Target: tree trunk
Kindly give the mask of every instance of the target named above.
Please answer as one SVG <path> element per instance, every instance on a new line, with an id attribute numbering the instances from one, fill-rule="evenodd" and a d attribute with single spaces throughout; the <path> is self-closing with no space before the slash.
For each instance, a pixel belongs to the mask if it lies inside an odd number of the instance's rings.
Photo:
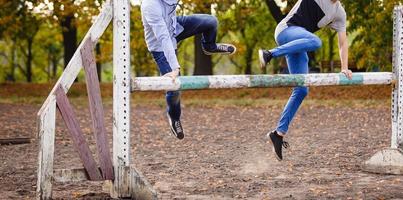
<path id="1" fill-rule="evenodd" d="M 202 46 L 201 41 L 202 35 L 200 34 L 195 36 L 195 45 L 194 43 L 195 49 L 195 64 L 194 75 L 212 75 L 213 73 L 213 68 L 212 57 L 210 56 L 205 55 L 202 50 Z"/>
<path id="2" fill-rule="evenodd" d="M 16 42 L 14 39 L 12 42 L 11 54 L 10 67 L 10 72 L 7 76 L 7 81 L 15 82 L 15 76 L 16 60 Z"/>
<path id="3" fill-rule="evenodd" d="M 57 74 L 57 70 L 58 62 L 57 56 L 55 53 L 52 57 L 52 79 L 55 79 Z"/>
<path id="4" fill-rule="evenodd" d="M 328 52 L 329 54 L 328 57 L 329 55 L 328 60 L 331 61 L 332 61 L 334 56 L 334 39 L 336 35 L 335 33 L 330 32 L 328 33 L 329 39 L 328 37 L 329 52 Z"/>
<path id="5" fill-rule="evenodd" d="M 103 81 L 102 80 L 102 65 L 100 61 L 98 60 L 100 59 L 96 59 L 96 63 L 98 78 L 99 82 Z M 96 53 L 97 57 L 100 57 L 101 55 L 101 47 L 100 43 L 97 43 L 96 46 Z"/>
<path id="6" fill-rule="evenodd" d="M 32 52 L 33 38 L 29 38 L 27 41 L 28 45 L 28 51 L 26 63 L 26 79 L 28 83 L 32 82 L 32 61 L 33 57 Z"/>
<path id="7" fill-rule="evenodd" d="M 73 56 L 77 48 L 77 28 L 75 22 L 74 15 L 64 17 L 61 21 L 62 31 L 63 36 L 64 54 L 64 68 L 66 67 Z"/>
<path id="8" fill-rule="evenodd" d="M 248 75 L 252 74 L 252 70 L 253 54 L 253 49 L 255 48 L 249 47 L 248 47 L 246 52 L 245 59 L 246 63 L 245 74 L 249 74 Z"/>
<path id="9" fill-rule="evenodd" d="M 208 56 L 203 53 L 202 48 L 202 35 L 200 34 L 195 36 L 194 42 L 195 50 L 195 64 L 194 75 L 212 75 L 213 73 L 213 67 L 212 56 Z M 211 8 L 211 4 L 209 3 L 204 3 L 203 6 L 200 11 L 201 11 L 205 13 L 210 13 Z"/>
<path id="10" fill-rule="evenodd" d="M 52 64 L 52 58 L 51 51 L 48 51 L 48 66 L 46 71 L 47 75 L 47 81 L 49 82 L 51 80 Z"/>

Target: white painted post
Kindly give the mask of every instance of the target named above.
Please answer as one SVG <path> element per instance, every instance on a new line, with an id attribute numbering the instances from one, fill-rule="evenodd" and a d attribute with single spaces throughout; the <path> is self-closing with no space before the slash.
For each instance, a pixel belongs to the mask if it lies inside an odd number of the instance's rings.
<path id="1" fill-rule="evenodd" d="M 52 190 L 53 168 L 54 154 L 55 132 L 56 108 L 56 100 L 54 95 L 50 95 L 49 102 L 43 110 L 42 114 L 38 120 L 39 149 L 38 158 L 37 181 L 37 188 L 36 199 L 41 200 L 46 200 L 52 198 Z"/>
<path id="2" fill-rule="evenodd" d="M 56 109 L 55 91 L 61 85 L 67 93 L 82 67 L 82 61 L 80 51 L 84 45 L 80 43 L 80 45 L 61 76 L 50 93 L 37 115 L 38 117 L 38 135 L 39 144 L 37 178 L 37 188 L 36 199 L 52 199 L 52 189 L 54 153 Z M 95 43 L 100 38 L 110 23 L 112 16 L 112 3 L 108 0 L 104 4 L 102 10 L 82 41 L 85 41 L 90 38 Z"/>
<path id="3" fill-rule="evenodd" d="M 113 161 L 115 172 L 114 190 L 111 192 L 113 197 L 130 197 L 130 182 L 123 169 L 130 166 L 130 96 L 130 74 L 131 70 L 130 55 L 130 0 L 113 0 L 113 66 L 114 70 L 113 71 Z"/>
<path id="4" fill-rule="evenodd" d="M 393 43 L 393 72 L 395 80 L 392 91 L 392 104 L 391 113 L 392 127 L 391 148 L 387 148 L 378 152 L 363 164 L 363 169 L 370 172 L 390 174 L 403 174 L 403 151 L 402 147 L 403 137 L 403 6 L 395 7 L 393 15 L 394 16 Z"/>
<path id="5" fill-rule="evenodd" d="M 393 71 L 396 78 L 397 76 L 397 81 L 393 89 L 392 98 L 392 133 L 391 148 L 402 148 L 403 136 L 403 6 L 399 7 L 395 8 L 393 15 L 394 19 L 393 40 L 394 51 L 393 54 Z"/>

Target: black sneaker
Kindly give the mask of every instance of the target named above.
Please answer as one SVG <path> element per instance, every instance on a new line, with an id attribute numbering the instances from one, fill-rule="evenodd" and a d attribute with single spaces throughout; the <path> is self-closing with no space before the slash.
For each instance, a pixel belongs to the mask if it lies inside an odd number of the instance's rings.
<path id="1" fill-rule="evenodd" d="M 235 46 L 230 44 L 226 44 L 218 43 L 217 46 L 217 48 L 213 50 L 208 50 L 203 48 L 203 51 L 205 55 L 221 54 L 226 55 L 231 55 L 235 53 L 236 52 L 236 48 Z"/>
<path id="2" fill-rule="evenodd" d="M 167 116 L 170 128 L 173 134 L 179 139 L 180 139 L 180 140 L 184 138 L 184 134 L 182 126 L 180 120 L 174 120 L 170 117 L 168 113 L 167 112 Z"/>
<path id="3" fill-rule="evenodd" d="M 267 50 L 264 50 L 260 49 L 259 52 L 259 56 L 260 66 L 261 68 L 265 68 L 268 63 L 270 63 L 270 62 L 273 57 L 271 52 Z"/>
<path id="4" fill-rule="evenodd" d="M 283 141 L 283 137 L 278 135 L 277 131 L 272 131 L 266 136 L 270 137 L 271 141 L 272 142 L 274 151 L 276 155 L 276 157 L 280 162 L 283 158 L 282 153 L 282 147 L 287 148 L 289 147 L 289 144 L 287 142 Z"/>

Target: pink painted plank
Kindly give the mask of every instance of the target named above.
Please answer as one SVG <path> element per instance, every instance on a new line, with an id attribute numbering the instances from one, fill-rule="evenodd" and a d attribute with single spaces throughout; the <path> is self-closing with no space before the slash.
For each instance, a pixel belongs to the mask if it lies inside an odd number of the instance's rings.
<path id="1" fill-rule="evenodd" d="M 56 90 L 56 98 L 57 106 L 60 112 L 69 132 L 72 137 L 74 146 L 77 151 L 89 176 L 90 180 L 96 181 L 103 180 L 99 170 L 88 145 L 79 126 L 78 120 L 76 118 L 72 107 L 61 85 Z"/>
<path id="2" fill-rule="evenodd" d="M 97 71 L 96 66 L 95 57 L 93 53 L 93 49 L 94 45 L 91 40 L 92 39 L 87 39 L 84 43 L 83 47 L 81 50 L 81 55 L 85 72 L 87 89 L 89 100 L 89 105 L 92 119 L 92 123 L 93 129 L 97 143 L 97 148 L 100 161 L 100 166 L 103 177 L 107 180 L 113 180 L 114 176 L 113 166 L 107 140 L 105 124 L 104 119 L 104 112 L 102 103 L 101 94 Z"/>

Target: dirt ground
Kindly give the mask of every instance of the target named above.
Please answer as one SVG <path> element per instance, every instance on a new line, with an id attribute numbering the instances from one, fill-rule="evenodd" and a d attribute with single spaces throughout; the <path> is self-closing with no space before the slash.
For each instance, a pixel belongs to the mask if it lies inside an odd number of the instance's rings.
<path id="1" fill-rule="evenodd" d="M 162 106 L 157 104 L 133 104 L 131 116 L 132 120 L 132 162 L 145 176 L 157 191 L 160 199 L 403 199 L 403 176 L 370 174 L 361 170 L 361 164 L 378 150 L 389 146 L 391 134 L 389 97 L 374 97 L 377 101 L 370 102 L 370 107 L 366 101 L 342 98 L 345 93 L 353 94 L 363 89 L 357 88 L 336 93 L 330 92 L 326 98 L 310 99 L 303 105 L 292 125 L 287 140 L 292 147 L 285 152 L 285 160 L 278 163 L 271 150 L 271 146 L 265 138 L 265 134 L 275 126 L 285 100 L 276 100 L 280 103 L 238 106 L 208 105 L 183 104 L 183 122 L 186 136 L 183 141 L 176 140 L 169 131 Z M 0 146 L 0 199 L 32 199 L 36 196 L 37 140 L 29 144 L 6 146 Z M 0 138 L 34 136 L 36 129 L 35 116 L 40 104 L 0 103 Z M 86 182 L 82 183 L 55 184 L 53 195 L 55 199 L 109 199 L 108 194 L 102 191 L 102 184 Z M 60 116 L 58 116 L 56 141 L 55 168 L 70 168 L 82 166 Z M 86 106 L 76 102 L 75 107 L 81 126 L 94 153 L 95 151 L 94 137 L 91 132 L 91 120 Z M 106 122 L 111 122 L 112 108 L 108 103 L 105 107 Z M 111 123 L 106 123 L 111 147 Z M 388 94 L 382 89 L 377 89 L 374 94 Z M 270 98 L 255 101 L 270 101 Z"/>

